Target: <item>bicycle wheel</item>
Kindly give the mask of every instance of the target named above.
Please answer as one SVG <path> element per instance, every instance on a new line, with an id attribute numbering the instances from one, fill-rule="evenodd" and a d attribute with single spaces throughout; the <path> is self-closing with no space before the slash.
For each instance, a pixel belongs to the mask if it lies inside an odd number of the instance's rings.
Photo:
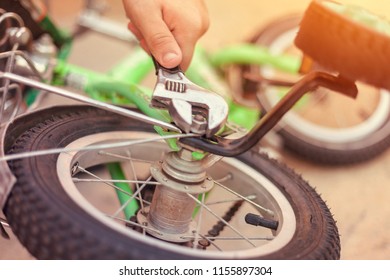
<path id="1" fill-rule="evenodd" d="M 387 90 L 381 89 L 358 82 L 359 95 L 356 100 L 325 89 L 319 89 L 306 95 L 280 122 L 277 129 L 285 148 L 312 161 L 327 164 L 346 164 L 364 161 L 372 158 L 386 150 L 390 144 L 390 95 Z M 301 52 L 293 44 L 301 17 L 297 15 L 293 15 L 274 22 L 269 25 L 251 39 L 252 43 L 267 46 L 274 55 L 285 54 L 301 56 Z M 242 73 L 260 74 L 268 79 L 287 80 L 295 80 L 299 78 L 298 74 L 287 74 L 269 67 L 252 66 L 248 69 L 241 68 L 240 75 L 238 82 L 242 87 L 241 91 L 245 92 L 247 96 L 256 96 L 261 108 L 265 111 L 270 110 L 281 98 L 288 89 L 273 87 L 258 87 L 256 83 L 245 80 Z"/>
<path id="2" fill-rule="evenodd" d="M 338 232 L 331 214 L 325 204 L 311 187 L 291 170 L 262 154 L 248 152 L 237 158 L 226 158 L 212 166 L 207 172 L 213 178 L 214 188 L 208 193 L 203 206 L 194 212 L 193 219 L 197 224 L 196 237 L 183 234 L 181 242 L 167 242 L 148 234 L 147 223 L 134 221 L 134 216 L 128 220 L 119 214 L 120 205 L 111 181 L 106 180 L 106 165 L 115 162 L 131 166 L 123 172 L 129 172 L 132 179 L 147 182 L 138 203 L 142 215 L 149 202 L 148 195 L 161 186 L 149 180 L 151 162 L 159 161 L 167 149 L 165 142 L 151 142 L 120 149 L 100 150 L 79 150 L 88 146 L 132 139 L 156 137 L 150 125 L 96 109 L 83 107 L 62 107 L 39 112 L 35 118 L 29 117 L 16 122 L 9 136 L 16 140 L 7 145 L 9 153 L 64 147 L 69 147 L 69 152 L 14 160 L 10 164 L 17 180 L 4 209 L 8 221 L 20 241 L 35 257 L 45 259 L 191 259 L 195 258 L 218 259 L 337 259 L 340 255 L 340 245 Z M 277 228 L 256 227 L 245 222 L 244 217 L 249 213 L 269 219 Z M 219 216 L 229 222 L 227 226 Z"/>

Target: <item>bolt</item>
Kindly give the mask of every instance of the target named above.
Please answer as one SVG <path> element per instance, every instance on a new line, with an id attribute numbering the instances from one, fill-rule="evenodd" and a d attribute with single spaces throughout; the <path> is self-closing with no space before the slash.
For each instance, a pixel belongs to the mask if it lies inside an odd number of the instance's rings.
<path id="1" fill-rule="evenodd" d="M 194 116 L 193 114 L 193 120 L 191 128 L 191 131 L 195 133 L 204 133 L 207 129 L 207 119 L 203 116 L 199 114 L 195 114 Z"/>
<path id="2" fill-rule="evenodd" d="M 211 243 L 206 239 L 202 239 L 198 241 L 198 244 L 203 247 L 207 247 L 210 246 Z"/>

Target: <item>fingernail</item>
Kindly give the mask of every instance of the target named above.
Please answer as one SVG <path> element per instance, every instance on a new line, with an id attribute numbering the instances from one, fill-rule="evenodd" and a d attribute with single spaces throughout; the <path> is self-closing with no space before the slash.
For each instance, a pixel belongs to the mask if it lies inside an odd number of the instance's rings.
<path id="1" fill-rule="evenodd" d="M 178 59 L 179 57 L 176 53 L 170 52 L 164 55 L 162 60 L 165 65 L 167 64 L 169 65 L 173 64 L 177 64 L 179 63 Z M 172 67 L 176 66 L 177 65 L 173 65 Z"/>

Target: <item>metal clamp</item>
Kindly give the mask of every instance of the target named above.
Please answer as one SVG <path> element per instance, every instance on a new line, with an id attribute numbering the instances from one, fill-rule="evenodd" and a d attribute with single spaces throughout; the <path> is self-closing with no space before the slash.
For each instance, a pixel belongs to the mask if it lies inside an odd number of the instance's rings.
<path id="1" fill-rule="evenodd" d="M 156 108 L 167 109 L 176 125 L 186 133 L 193 133 L 207 137 L 211 137 L 223 127 L 226 121 L 228 114 L 228 106 L 225 100 L 220 96 L 193 83 L 187 78 L 179 67 L 168 69 L 163 67 L 154 59 L 156 71 L 157 81 L 152 98 L 151 106 Z"/>
<path id="2" fill-rule="evenodd" d="M 278 122 L 294 105 L 303 95 L 316 89 L 321 86 L 353 98 L 357 96 L 358 91 L 354 81 L 350 81 L 341 76 L 337 76 L 323 72 L 310 72 L 293 85 L 287 94 L 264 116 L 256 124 L 247 134 L 238 138 L 226 138 L 219 136 L 215 136 L 211 139 L 201 138 L 189 138 L 180 140 L 181 143 L 203 151 L 226 157 L 232 157 L 240 155 L 255 146 L 258 141 L 275 126 Z"/>

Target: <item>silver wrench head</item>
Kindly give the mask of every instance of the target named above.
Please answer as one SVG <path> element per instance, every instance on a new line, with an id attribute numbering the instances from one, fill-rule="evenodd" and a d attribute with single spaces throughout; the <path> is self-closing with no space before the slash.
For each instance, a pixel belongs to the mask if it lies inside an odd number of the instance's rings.
<path id="1" fill-rule="evenodd" d="M 193 83 L 180 71 L 174 73 L 160 68 L 157 73 L 158 77 L 152 98 L 152 106 L 160 108 L 168 109 L 173 120 L 179 128 L 188 133 L 195 133 L 200 135 L 210 137 L 219 131 L 223 127 L 226 122 L 228 114 L 228 104 L 222 97 Z"/>

